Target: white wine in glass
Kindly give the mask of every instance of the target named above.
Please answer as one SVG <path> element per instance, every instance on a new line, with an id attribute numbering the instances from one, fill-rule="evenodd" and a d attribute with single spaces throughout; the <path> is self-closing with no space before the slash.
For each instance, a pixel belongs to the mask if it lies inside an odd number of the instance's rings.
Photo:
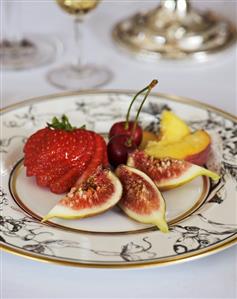
<path id="1" fill-rule="evenodd" d="M 75 15 L 84 14 L 85 14 L 92 10 L 97 6 L 100 1 L 98 0 L 56 0 L 61 8 L 67 12 L 67 13 Z"/>
<path id="2" fill-rule="evenodd" d="M 66 12 L 74 17 L 74 37 L 75 43 L 74 48 L 75 57 L 73 57 L 73 61 L 67 65 L 62 66 L 49 72 L 48 77 L 50 83 L 64 89 L 77 90 L 91 88 L 100 86 L 106 83 L 110 80 L 112 76 L 111 72 L 107 69 L 103 67 L 95 65 L 83 63 L 83 53 L 82 34 L 84 22 L 84 17 L 92 10 L 96 8 L 100 1 L 96 0 L 56 0 L 59 6 Z"/>

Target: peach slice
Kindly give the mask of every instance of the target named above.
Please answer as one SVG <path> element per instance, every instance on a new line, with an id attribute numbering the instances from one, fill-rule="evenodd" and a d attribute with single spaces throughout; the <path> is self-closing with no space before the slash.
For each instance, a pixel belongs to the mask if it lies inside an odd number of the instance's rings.
<path id="1" fill-rule="evenodd" d="M 145 151 L 148 155 L 153 156 L 157 158 L 163 158 L 168 157 L 188 161 L 194 164 L 201 165 L 205 164 L 207 160 L 210 149 L 211 139 L 208 133 L 203 130 L 199 130 L 195 132 L 186 136 L 179 141 L 171 144 L 163 145 L 159 143 L 161 142 L 150 141 L 145 149 Z"/>
<path id="2" fill-rule="evenodd" d="M 139 149 L 145 149 L 145 148 L 147 145 L 149 141 L 158 141 L 158 136 L 155 134 L 151 132 L 144 130 L 143 131 L 142 141 L 139 147 Z"/>
<path id="3" fill-rule="evenodd" d="M 180 140 L 191 133 L 189 128 L 186 123 L 177 116 L 172 112 L 167 110 L 164 110 L 161 117 L 160 130 L 160 139 L 159 143 L 163 145 L 176 142 Z"/>

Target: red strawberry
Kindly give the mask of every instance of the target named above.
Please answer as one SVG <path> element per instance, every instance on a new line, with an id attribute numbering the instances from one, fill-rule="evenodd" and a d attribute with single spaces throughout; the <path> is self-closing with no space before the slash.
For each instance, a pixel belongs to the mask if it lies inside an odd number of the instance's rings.
<path id="1" fill-rule="evenodd" d="M 38 174 L 36 178 L 37 184 L 40 186 L 45 187 L 49 187 L 52 182 L 56 180 L 62 176 L 68 171 L 69 171 L 70 167 L 67 168 L 63 167 L 58 167 L 56 168 L 48 169 L 46 174 L 46 171 L 45 174 Z"/>
<path id="2" fill-rule="evenodd" d="M 68 191 L 74 185 L 77 180 L 82 174 L 85 167 L 77 168 L 79 167 L 74 167 L 69 170 L 63 175 L 55 180 L 50 184 L 50 190 L 55 193 L 60 194 Z"/>
<path id="3" fill-rule="evenodd" d="M 107 146 L 105 142 L 104 144 L 104 154 L 102 162 L 102 165 L 105 167 L 109 167 L 109 164 L 107 152 Z"/>
<path id="4" fill-rule="evenodd" d="M 85 171 L 88 173 L 87 166 L 97 164 L 98 159 L 102 163 L 103 152 L 106 152 L 105 147 L 99 158 L 95 147 L 98 138 L 102 144 L 105 143 L 101 136 L 93 132 L 82 129 L 73 128 L 68 121 L 67 117 L 63 116 L 61 122 L 56 118 L 53 119 L 52 124 L 48 124 L 48 127 L 38 131 L 29 138 L 26 143 L 24 149 L 25 157 L 24 164 L 26 167 L 27 176 L 36 176 L 36 181 L 40 186 L 49 187 L 52 192 L 61 193 L 68 191 Z M 97 160 L 92 163 L 92 162 L 97 156 Z"/>
<path id="5" fill-rule="evenodd" d="M 99 165 L 103 164 L 104 153 L 106 152 L 106 144 L 102 136 L 96 134 L 95 143 L 96 148 L 94 153 L 93 158 L 88 165 L 86 169 L 83 174 L 79 177 L 75 184 L 75 186 L 77 186 L 79 185 L 86 180 L 87 180 L 87 178 L 95 172 Z"/>
<path id="6" fill-rule="evenodd" d="M 48 141 L 43 149 L 42 147 L 41 156 L 37 160 L 38 163 L 34 167 L 39 174 L 44 174 L 47 169 L 51 169 L 54 170 L 56 164 L 65 169 L 64 173 L 72 167 L 80 165 L 89 162 L 93 151 L 94 143 L 94 133 L 88 131 L 82 130 L 77 129 L 76 131 L 62 136 L 59 131 L 59 138 L 57 142 L 51 144 Z"/>
<path id="7" fill-rule="evenodd" d="M 90 162 L 93 158 L 95 150 L 95 140 L 97 135 L 94 133 L 88 131 L 93 137 L 93 138 L 89 143 L 86 149 L 87 150 L 82 153 L 84 154 L 80 157 L 79 164 L 78 162 L 72 167 L 61 176 L 54 180 L 50 183 L 50 190 L 55 193 L 59 194 L 67 191 L 73 186 L 79 177 L 83 175 L 84 172 L 90 163 Z M 88 135 L 86 140 L 90 140 Z"/>

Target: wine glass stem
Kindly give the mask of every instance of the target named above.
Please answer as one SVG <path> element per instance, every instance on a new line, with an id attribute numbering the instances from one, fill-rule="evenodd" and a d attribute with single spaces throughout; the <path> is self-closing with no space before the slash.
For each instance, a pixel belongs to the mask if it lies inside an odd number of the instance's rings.
<path id="1" fill-rule="evenodd" d="M 83 26 L 84 26 L 82 17 L 79 16 L 74 18 L 74 25 L 73 23 L 74 30 L 74 51 L 72 64 L 74 68 L 79 69 L 85 64 L 85 61 L 83 59 Z"/>
<path id="2" fill-rule="evenodd" d="M 5 7 L 5 13 L 4 32 L 3 34 L 5 39 L 11 42 L 19 42 L 22 40 L 21 21 L 21 1 L 17 1 L 11 0 L 13 1 L 4 1 Z"/>

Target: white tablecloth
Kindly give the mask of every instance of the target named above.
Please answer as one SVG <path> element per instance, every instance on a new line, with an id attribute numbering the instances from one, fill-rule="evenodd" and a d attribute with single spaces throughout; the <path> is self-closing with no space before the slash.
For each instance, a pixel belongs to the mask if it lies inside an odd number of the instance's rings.
<path id="1" fill-rule="evenodd" d="M 130 298 L 134 297 L 143 298 L 237 298 L 237 261 L 236 246 L 214 255 L 187 263 L 165 267 L 135 270 L 100 270 L 73 268 L 42 263 L 15 256 L 7 253 L 2 253 L 2 269 L 1 273 L 2 285 L 2 298 Z M 236 48 L 219 55 L 209 62 L 200 64 L 166 63 L 146 63 L 133 60 L 119 51 L 112 42 L 110 34 L 112 26 L 121 19 L 137 10 L 156 6 L 157 1 L 122 1 L 110 0 L 102 3 L 87 22 L 86 28 L 85 45 L 87 59 L 102 64 L 108 65 L 114 73 L 114 79 L 105 88 L 139 89 L 155 77 L 161 81 L 157 91 L 193 98 L 218 107 L 234 114 L 237 110 L 237 97 L 236 93 L 237 73 Z M 5 106 L 31 97 L 60 92 L 46 81 L 46 74 L 48 70 L 70 59 L 70 52 L 67 46 L 64 53 L 59 56 L 54 64 L 32 70 L 4 73 L 2 77 L 2 90 L 1 105 Z M 22 28 L 25 32 L 36 32 L 56 36 L 60 38 L 64 44 L 68 44 L 71 34 L 71 28 L 70 17 L 58 9 L 54 2 L 47 0 L 23 1 Z M 237 1 L 203 1 L 195 1 L 194 5 L 202 9 L 209 7 L 234 21 L 237 20 L 236 9 Z"/>

